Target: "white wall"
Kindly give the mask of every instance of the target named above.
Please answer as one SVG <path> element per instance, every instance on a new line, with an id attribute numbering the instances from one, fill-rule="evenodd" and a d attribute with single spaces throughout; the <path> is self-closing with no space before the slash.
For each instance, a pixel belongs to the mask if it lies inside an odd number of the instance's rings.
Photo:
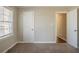
<path id="1" fill-rule="evenodd" d="M 5 7 L 10 9 L 13 10 L 14 14 L 14 18 L 13 16 L 14 19 L 13 20 L 14 24 L 13 22 L 14 28 L 13 26 L 14 32 L 15 33 L 11 35 L 4 38 L 0 38 L 0 52 L 2 52 L 6 50 L 7 49 L 17 41 L 17 15 L 16 11 L 17 13 L 16 8 L 12 7 Z"/>
<path id="2" fill-rule="evenodd" d="M 58 13 L 56 14 L 57 26 L 57 37 L 62 38 L 60 39 L 66 40 L 66 24 L 67 26 L 66 22 L 67 18 L 66 20 L 66 13 Z"/>

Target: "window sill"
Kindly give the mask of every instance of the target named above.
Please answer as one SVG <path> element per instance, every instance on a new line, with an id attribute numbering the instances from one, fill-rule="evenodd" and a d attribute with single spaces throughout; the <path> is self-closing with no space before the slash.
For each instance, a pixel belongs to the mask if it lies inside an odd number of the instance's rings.
<path id="1" fill-rule="evenodd" d="M 7 38 L 13 35 L 13 33 L 12 33 L 5 35 L 1 37 L 0 38 L 1 39 Z"/>

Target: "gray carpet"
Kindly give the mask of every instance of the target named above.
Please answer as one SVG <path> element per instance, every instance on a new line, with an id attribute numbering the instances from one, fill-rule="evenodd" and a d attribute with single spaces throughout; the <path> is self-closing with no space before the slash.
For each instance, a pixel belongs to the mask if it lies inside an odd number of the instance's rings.
<path id="1" fill-rule="evenodd" d="M 11 49 L 6 52 L 8 53 L 78 53 L 79 51 L 79 49 L 77 49 L 65 43 L 19 43 L 17 44 Z"/>

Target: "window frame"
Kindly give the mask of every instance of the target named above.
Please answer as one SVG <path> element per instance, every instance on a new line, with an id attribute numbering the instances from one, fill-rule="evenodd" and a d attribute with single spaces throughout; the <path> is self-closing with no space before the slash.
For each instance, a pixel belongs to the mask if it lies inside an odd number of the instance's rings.
<path id="1" fill-rule="evenodd" d="M 11 30 L 12 31 L 6 34 L 1 35 L 0 38 L 0 39 L 3 38 L 13 35 L 13 15 L 13 13 L 14 15 L 13 10 L 10 9 L 5 7 L 1 7 L 3 8 L 3 16 L 2 14 L 3 18 L 3 19 L 2 23 L 3 22 L 9 23 L 10 21 L 9 20 L 7 21 L 4 20 L 4 15 L 5 17 L 4 13 L 4 9 L 9 9 L 7 10 L 11 11 L 11 26 L 12 29 L 10 29 L 10 27 L 8 27 L 10 31 Z M 6 14 L 6 16 L 7 16 L 7 15 Z M 4 30 L 5 32 L 5 29 Z"/>

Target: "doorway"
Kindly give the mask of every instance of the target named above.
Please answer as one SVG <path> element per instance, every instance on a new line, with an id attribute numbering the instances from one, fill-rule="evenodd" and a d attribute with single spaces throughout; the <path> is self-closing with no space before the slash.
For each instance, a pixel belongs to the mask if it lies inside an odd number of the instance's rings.
<path id="1" fill-rule="evenodd" d="M 67 14 L 65 13 L 56 13 L 56 19 L 57 31 L 56 35 L 57 34 L 56 36 L 57 38 L 56 42 L 59 43 L 66 43 L 67 38 L 66 33 L 67 35 L 67 30 L 66 32 L 67 28 L 66 29 L 67 25 L 67 22 L 66 24 L 67 20 Z"/>

